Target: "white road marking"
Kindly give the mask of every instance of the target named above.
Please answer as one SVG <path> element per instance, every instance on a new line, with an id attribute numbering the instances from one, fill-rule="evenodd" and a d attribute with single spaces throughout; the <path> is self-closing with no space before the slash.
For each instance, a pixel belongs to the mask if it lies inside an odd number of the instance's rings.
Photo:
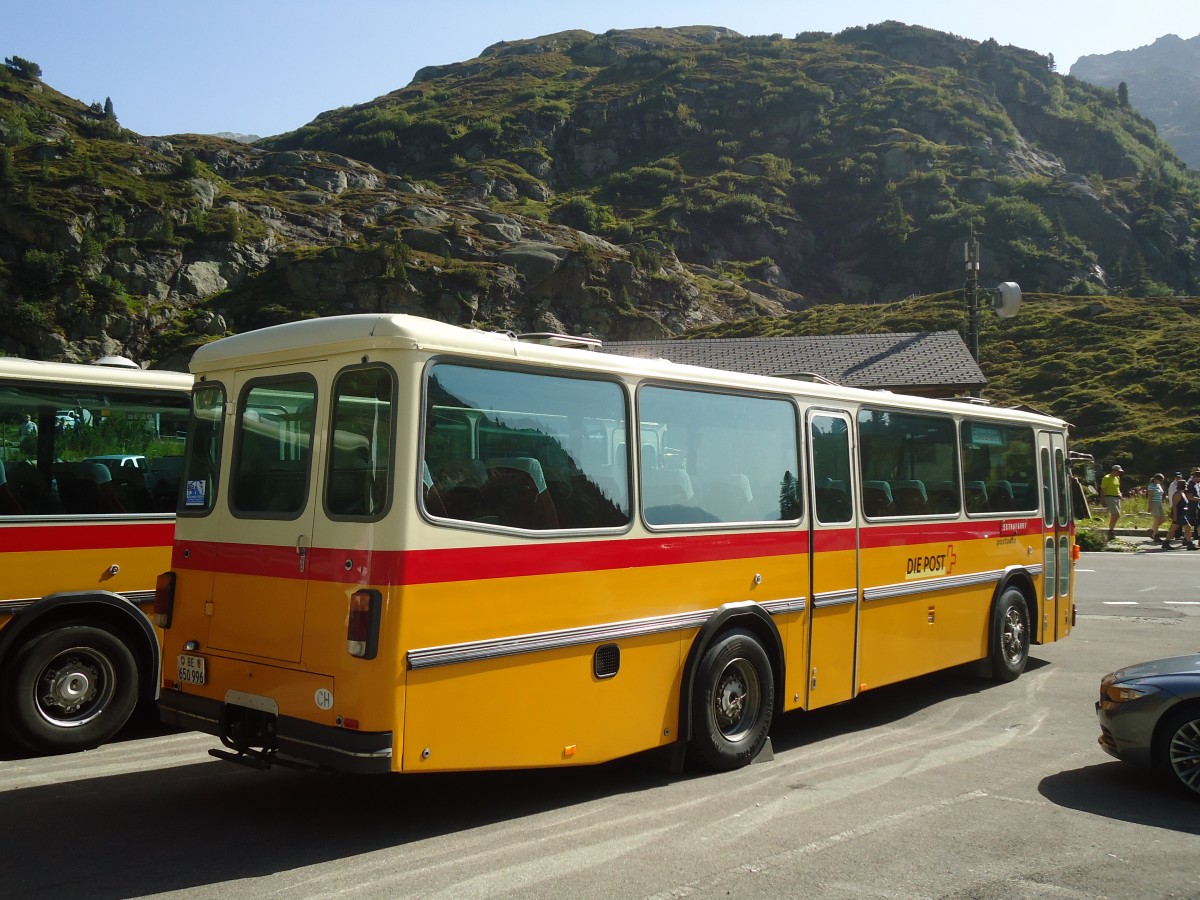
<path id="1" fill-rule="evenodd" d="M 1167 600 L 1162 602 L 1166 605 L 1177 605 L 1200 606 L 1200 601 L 1181 601 Z"/>
<path id="2" fill-rule="evenodd" d="M 1138 601 L 1103 601 L 1103 605 L 1129 606 L 1138 605 Z"/>

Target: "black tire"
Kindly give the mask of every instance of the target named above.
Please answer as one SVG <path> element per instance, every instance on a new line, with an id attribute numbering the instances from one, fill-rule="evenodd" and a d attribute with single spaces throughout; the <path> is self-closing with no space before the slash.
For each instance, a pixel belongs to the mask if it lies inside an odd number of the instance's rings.
<path id="1" fill-rule="evenodd" d="M 715 771 L 726 771 L 746 765 L 756 757 L 766 742 L 773 717 L 775 698 L 774 678 L 769 658 L 757 638 L 747 631 L 733 630 L 718 638 L 703 654 L 696 677 L 692 699 L 692 748 L 702 766 Z"/>
<path id="2" fill-rule="evenodd" d="M 6 729 L 15 740 L 38 753 L 59 753 L 91 749 L 110 739 L 127 723 L 138 702 L 138 668 L 130 649 L 112 633 L 87 625 L 66 625 L 40 635 L 21 647 L 4 673 L 2 690 Z"/>
<path id="3" fill-rule="evenodd" d="M 1161 774 L 1167 778 L 1175 789 L 1196 801 L 1200 801 L 1200 707 L 1193 706 L 1174 713 L 1165 722 L 1156 749 L 1156 764 Z"/>
<path id="4" fill-rule="evenodd" d="M 992 622 L 990 659 L 993 679 L 1000 682 L 1010 682 L 1019 677 L 1028 663 L 1030 640 L 1030 624 L 1028 607 L 1023 594 L 1019 589 L 1010 587 L 1003 592 L 996 603 Z"/>

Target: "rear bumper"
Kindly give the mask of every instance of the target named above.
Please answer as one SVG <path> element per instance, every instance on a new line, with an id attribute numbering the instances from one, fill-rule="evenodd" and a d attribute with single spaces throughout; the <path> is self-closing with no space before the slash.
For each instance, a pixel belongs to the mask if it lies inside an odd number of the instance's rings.
<path id="1" fill-rule="evenodd" d="M 281 757 L 336 771 L 363 774 L 379 774 L 392 772 L 392 732 L 361 732 L 322 725 L 286 716 L 275 716 L 273 723 L 274 749 Z M 226 735 L 226 703 L 163 688 L 159 700 L 160 715 L 163 722 L 182 728 L 204 732 L 222 738 Z"/>

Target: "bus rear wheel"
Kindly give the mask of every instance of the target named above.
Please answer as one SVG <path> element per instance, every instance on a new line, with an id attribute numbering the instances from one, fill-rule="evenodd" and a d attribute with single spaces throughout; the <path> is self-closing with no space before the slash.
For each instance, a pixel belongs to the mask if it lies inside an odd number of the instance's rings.
<path id="1" fill-rule="evenodd" d="M 5 674 L 3 687 L 7 731 L 21 744 L 40 753 L 58 753 L 90 749 L 112 738 L 129 719 L 138 701 L 137 665 L 129 648 L 110 632 L 87 625 L 66 625 L 39 635 L 19 650 Z"/>
<path id="2" fill-rule="evenodd" d="M 1028 662 L 1030 641 L 1030 624 L 1028 607 L 1024 595 L 1019 589 L 1010 587 L 1003 592 L 997 602 L 993 619 L 991 661 L 992 677 L 999 682 L 1013 682 L 1024 670 Z"/>
<path id="3" fill-rule="evenodd" d="M 731 770 L 746 765 L 754 759 L 767 741 L 774 710 L 774 680 L 769 659 L 760 642 L 749 631 L 733 630 L 722 636 L 705 651 L 698 670 L 692 702 L 693 735 L 691 747 L 704 767 L 717 771 Z"/>

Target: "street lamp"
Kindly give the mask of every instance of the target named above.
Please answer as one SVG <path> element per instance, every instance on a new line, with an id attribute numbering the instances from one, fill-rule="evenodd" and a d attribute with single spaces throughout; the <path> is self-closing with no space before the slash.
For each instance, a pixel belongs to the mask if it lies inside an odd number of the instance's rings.
<path id="1" fill-rule="evenodd" d="M 964 255 L 966 266 L 966 278 L 964 286 L 964 297 L 967 310 L 969 349 L 977 364 L 979 360 L 979 245 L 972 225 L 968 239 L 964 245 Z M 1002 282 L 995 290 L 989 292 L 990 306 L 1000 318 L 1009 318 L 1015 316 L 1019 310 L 1021 303 L 1021 293 L 1019 285 L 1014 282 Z"/>

